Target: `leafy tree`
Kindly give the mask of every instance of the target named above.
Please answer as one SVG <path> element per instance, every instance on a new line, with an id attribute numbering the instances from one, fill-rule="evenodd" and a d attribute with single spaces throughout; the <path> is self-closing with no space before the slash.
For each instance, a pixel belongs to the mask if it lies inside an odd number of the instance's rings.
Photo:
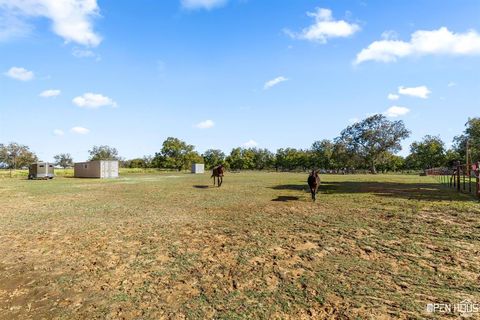
<path id="1" fill-rule="evenodd" d="M 480 161 L 480 118 L 470 118 L 466 124 L 466 128 L 463 134 L 454 138 L 454 149 L 460 156 L 462 162 L 465 163 L 466 162 L 467 146 L 467 141 L 469 146 L 471 154 L 470 155 L 472 161 Z"/>
<path id="2" fill-rule="evenodd" d="M 332 159 L 334 148 L 334 144 L 329 140 L 325 139 L 320 141 L 315 141 L 312 145 L 311 149 L 312 155 L 312 167 L 326 169 L 330 169 L 332 166 Z"/>
<path id="3" fill-rule="evenodd" d="M 136 159 L 131 159 L 124 162 L 123 167 L 130 168 L 147 168 L 147 165 L 144 159 L 142 158 L 134 158 Z"/>
<path id="4" fill-rule="evenodd" d="M 7 145 L 0 144 L 0 163 L 3 163 L 7 168 L 11 168 L 15 169 L 29 166 L 32 163 L 38 161 L 38 157 L 31 151 L 28 146 L 18 144 L 13 142 Z"/>
<path id="5" fill-rule="evenodd" d="M 243 169 L 244 165 L 244 163 L 242 153 L 242 149 L 240 148 L 234 148 L 230 153 L 230 154 L 226 159 L 226 161 L 229 167 L 230 168 L 234 170 L 239 170 Z"/>
<path id="6" fill-rule="evenodd" d="M 192 163 L 203 163 L 203 158 L 194 150 L 194 146 L 190 145 L 183 141 L 177 138 L 172 137 L 168 137 L 163 143 L 162 148 L 160 152 L 155 154 L 153 161 L 157 167 L 161 167 L 166 168 L 175 169 L 179 171 L 187 169 L 191 166 Z"/>
<path id="7" fill-rule="evenodd" d="M 73 160 L 72 156 L 68 153 L 61 153 L 63 154 L 58 154 L 54 156 L 55 164 L 65 169 L 73 166 Z"/>
<path id="8" fill-rule="evenodd" d="M 203 156 L 204 161 L 207 168 L 211 169 L 216 166 L 221 164 L 224 163 L 225 159 L 225 155 L 221 150 L 215 149 L 208 149 L 210 150 L 206 150 Z"/>
<path id="9" fill-rule="evenodd" d="M 403 121 L 389 121 L 384 115 L 378 114 L 369 117 L 348 127 L 342 131 L 338 140 L 345 144 L 348 150 L 360 156 L 368 165 L 372 173 L 376 173 L 376 166 L 384 153 L 387 152 L 395 153 L 401 150 L 400 142 L 405 138 L 409 137 L 410 133 L 405 127 Z"/>
<path id="10" fill-rule="evenodd" d="M 250 150 L 253 152 L 253 163 L 254 169 L 258 170 L 262 170 L 272 168 L 274 164 L 275 160 L 275 158 L 272 152 L 271 152 L 267 149 L 260 149 L 254 148 Z"/>
<path id="11" fill-rule="evenodd" d="M 88 151 L 90 155 L 90 161 L 99 160 L 121 160 L 121 158 L 119 157 L 117 149 L 109 146 L 107 145 L 103 145 L 99 146 L 93 146 L 93 148 L 92 149 Z"/>
<path id="12" fill-rule="evenodd" d="M 277 170 L 281 170 L 285 171 L 296 170 L 300 169 L 303 170 L 310 168 L 311 164 L 311 156 L 310 152 L 299 149 L 291 148 L 286 148 L 284 149 L 282 148 L 277 150 L 275 157 L 276 159 L 276 166 Z"/>
<path id="13" fill-rule="evenodd" d="M 435 136 L 427 135 L 420 141 L 413 142 L 410 147 L 411 165 L 416 169 L 424 169 L 438 167 L 445 165 L 445 145 L 443 141 L 439 137 Z"/>

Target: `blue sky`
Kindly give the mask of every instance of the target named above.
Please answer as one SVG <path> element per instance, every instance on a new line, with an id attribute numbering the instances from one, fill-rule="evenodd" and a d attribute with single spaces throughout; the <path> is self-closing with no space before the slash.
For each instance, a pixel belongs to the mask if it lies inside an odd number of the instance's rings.
<path id="1" fill-rule="evenodd" d="M 401 154 L 407 154 L 409 144 L 427 134 L 439 135 L 448 143 L 463 130 L 468 117 L 479 116 L 480 66 L 480 1 L 419 1 L 195 0 L 97 0 L 0 0 L 0 143 L 14 141 L 28 145 L 44 160 L 51 160 L 55 153 L 70 152 L 76 161 L 85 160 L 92 145 L 107 144 L 116 147 L 123 157 L 130 158 L 156 153 L 166 137 L 173 136 L 194 144 L 200 153 L 209 148 L 219 148 L 227 152 L 238 146 L 256 146 L 273 150 L 282 147 L 308 148 L 314 140 L 335 138 L 344 127 L 373 113 L 384 113 L 393 120 L 402 119 L 412 133 Z"/>

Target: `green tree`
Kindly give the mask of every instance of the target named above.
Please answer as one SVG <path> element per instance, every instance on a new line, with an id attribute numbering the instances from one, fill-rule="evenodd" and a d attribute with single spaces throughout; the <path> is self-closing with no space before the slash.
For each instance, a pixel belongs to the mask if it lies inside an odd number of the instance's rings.
<path id="1" fill-rule="evenodd" d="M 54 156 L 55 165 L 62 167 L 65 169 L 73 166 L 73 160 L 72 156 L 68 153 L 61 153 L 63 154 L 58 154 Z"/>
<path id="2" fill-rule="evenodd" d="M 229 155 L 226 159 L 225 161 L 227 162 L 229 168 L 233 170 L 242 170 L 243 168 L 244 160 L 243 162 L 242 148 L 233 148 Z"/>
<path id="3" fill-rule="evenodd" d="M 454 138 L 454 144 L 453 148 L 460 156 L 462 164 L 466 162 L 467 148 L 467 143 L 469 147 L 471 159 L 473 162 L 480 161 L 480 118 L 470 118 L 465 125 L 466 128 L 462 135 L 460 135 Z"/>
<path id="4" fill-rule="evenodd" d="M 260 149 L 254 148 L 250 150 L 253 152 L 253 165 L 254 169 L 259 170 L 269 169 L 273 167 L 274 165 L 275 159 L 274 154 L 267 149 Z"/>
<path id="5" fill-rule="evenodd" d="M 435 136 L 427 135 L 420 141 L 416 141 L 412 143 L 410 147 L 411 163 L 414 169 L 426 169 L 430 168 L 439 167 L 445 165 L 445 145 L 443 141 L 439 137 Z"/>
<path id="6" fill-rule="evenodd" d="M 99 160 L 121 160 L 121 158 L 119 157 L 117 149 L 113 147 L 111 147 L 107 145 L 103 145 L 99 146 L 93 146 L 91 150 L 88 151 L 90 155 L 89 161 Z"/>
<path id="7" fill-rule="evenodd" d="M 206 166 L 209 170 L 216 166 L 224 163 L 225 159 L 225 155 L 221 150 L 215 149 L 209 149 L 208 151 L 207 149 L 203 155 L 203 158 Z"/>
<path id="8" fill-rule="evenodd" d="M 177 138 L 172 137 L 168 137 L 163 143 L 162 148 L 160 152 L 155 154 L 153 161 L 157 167 L 167 168 L 171 169 L 175 169 L 179 171 L 187 169 L 191 166 L 192 163 L 203 163 L 203 158 L 194 150 L 194 146 L 190 145 L 183 141 Z"/>
<path id="9" fill-rule="evenodd" d="M 410 133 L 405 127 L 404 123 L 400 120 L 396 121 L 389 121 L 384 115 L 378 114 L 369 117 L 348 127 L 342 131 L 338 140 L 345 144 L 348 150 L 358 155 L 366 161 L 372 173 L 376 173 L 376 165 L 385 152 L 395 153 L 401 150 L 401 146 L 400 142 L 404 139 L 409 137 Z"/>
<path id="10" fill-rule="evenodd" d="M 320 141 L 315 141 L 312 145 L 311 149 L 312 155 L 312 167 L 326 169 L 330 169 L 332 165 L 332 157 L 334 149 L 334 145 L 329 139 L 325 139 Z"/>
<path id="11" fill-rule="evenodd" d="M 0 144 L 0 163 L 3 163 L 5 167 L 13 169 L 26 167 L 35 162 L 38 161 L 38 157 L 31 151 L 28 146 L 27 146 L 12 142 L 8 145 Z"/>

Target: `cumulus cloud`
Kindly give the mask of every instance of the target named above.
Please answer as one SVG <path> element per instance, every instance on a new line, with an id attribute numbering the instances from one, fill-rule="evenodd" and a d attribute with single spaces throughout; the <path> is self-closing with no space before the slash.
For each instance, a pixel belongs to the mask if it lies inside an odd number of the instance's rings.
<path id="1" fill-rule="evenodd" d="M 88 134 L 91 131 L 88 129 L 83 127 L 77 126 L 72 128 L 69 130 L 73 133 L 84 135 Z"/>
<path id="2" fill-rule="evenodd" d="M 62 136 L 64 135 L 64 131 L 60 129 L 55 129 L 53 132 L 54 135 L 57 136 Z"/>
<path id="3" fill-rule="evenodd" d="M 183 8 L 190 9 L 205 9 L 209 10 L 218 7 L 222 6 L 226 4 L 227 0 L 181 0 L 181 4 Z"/>
<path id="4" fill-rule="evenodd" d="M 277 85 L 282 82 L 288 81 L 288 78 L 287 78 L 283 76 L 280 76 L 268 81 L 264 84 L 264 90 L 267 90 Z"/>
<path id="5" fill-rule="evenodd" d="M 388 94 L 387 98 L 390 100 L 397 100 L 401 97 L 399 95 L 390 93 L 391 94 Z"/>
<path id="6" fill-rule="evenodd" d="M 214 121 L 210 120 L 205 120 L 195 125 L 196 128 L 203 129 L 207 129 L 211 128 L 215 125 Z"/>
<path id="7" fill-rule="evenodd" d="M 117 107 L 117 103 L 112 99 L 109 97 L 105 96 L 101 94 L 90 93 L 86 93 L 81 96 L 77 96 L 71 101 L 76 105 L 83 108 L 94 109 L 99 108 L 105 106 Z"/>
<path id="8" fill-rule="evenodd" d="M 27 24 L 26 19 L 31 18 L 42 17 L 51 20 L 53 32 L 64 39 L 67 42 L 74 42 L 82 45 L 94 47 L 100 44 L 101 40 L 101 36 L 94 31 L 92 19 L 99 16 L 99 8 L 96 0 L 4 0 L 0 0 L 0 14 L 2 18 L 15 19 L 16 23 L 16 30 L 20 28 L 24 32 Z"/>
<path id="9" fill-rule="evenodd" d="M 356 24 L 347 22 L 343 20 L 335 20 L 332 15 L 332 11 L 329 9 L 321 8 L 317 8 L 315 12 L 308 12 L 307 15 L 314 18 L 315 22 L 310 26 L 297 33 L 286 29 L 285 33 L 292 37 L 292 38 L 317 42 L 322 43 L 326 43 L 329 38 L 349 37 L 360 30 L 360 26 Z"/>
<path id="10" fill-rule="evenodd" d="M 388 117 L 397 117 L 405 115 L 411 111 L 408 108 L 399 106 L 393 106 L 389 108 L 383 113 Z"/>
<path id="11" fill-rule="evenodd" d="M 255 141 L 251 139 L 251 140 L 248 141 L 243 144 L 243 147 L 249 148 L 253 148 L 259 145 L 258 144 L 256 141 Z"/>
<path id="12" fill-rule="evenodd" d="M 11 67 L 8 71 L 4 73 L 7 76 L 13 79 L 23 81 L 29 81 L 33 79 L 34 78 L 34 74 L 33 72 L 21 67 Z"/>
<path id="13" fill-rule="evenodd" d="M 440 55 L 465 56 L 470 55 L 480 55 L 480 36 L 475 30 L 471 30 L 464 33 L 456 33 L 449 31 L 446 27 L 442 27 L 437 30 L 419 30 L 413 33 L 409 42 L 393 39 L 385 39 L 374 42 L 359 52 L 356 57 L 355 64 L 359 64 L 366 61 L 394 62 L 401 58 L 409 56 Z"/>
<path id="14" fill-rule="evenodd" d="M 38 96 L 42 97 L 47 98 L 59 96 L 61 94 L 61 90 L 51 89 L 50 90 L 46 90 L 39 94 L 41 95 Z"/>
<path id="15" fill-rule="evenodd" d="M 421 98 L 426 100 L 431 92 L 426 86 L 410 87 L 406 87 L 400 86 L 398 89 L 398 93 L 402 95 L 404 95 Z"/>

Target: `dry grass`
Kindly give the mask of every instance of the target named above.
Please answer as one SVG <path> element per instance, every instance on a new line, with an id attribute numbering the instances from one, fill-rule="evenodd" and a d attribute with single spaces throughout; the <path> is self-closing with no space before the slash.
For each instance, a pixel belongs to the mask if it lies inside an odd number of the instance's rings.
<path id="1" fill-rule="evenodd" d="M 303 174 L 243 173 L 227 175 L 221 188 L 213 188 L 207 175 L 169 174 L 129 175 L 116 180 L 100 180 L 61 178 L 50 181 L 29 181 L 18 179 L 1 179 L 0 184 L 0 319 L 247 319 L 258 318 L 299 319 L 337 318 L 341 319 L 418 318 L 433 317 L 424 311 L 428 302 L 458 302 L 467 297 L 480 303 L 480 207 L 472 198 L 442 188 L 428 177 L 400 176 L 324 176 L 317 203 L 310 202 Z"/>

